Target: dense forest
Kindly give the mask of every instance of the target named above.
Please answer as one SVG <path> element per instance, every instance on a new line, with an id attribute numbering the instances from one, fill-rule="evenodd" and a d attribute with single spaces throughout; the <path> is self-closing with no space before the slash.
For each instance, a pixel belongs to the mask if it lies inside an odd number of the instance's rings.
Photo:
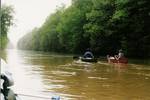
<path id="1" fill-rule="evenodd" d="M 11 25 L 13 24 L 13 14 L 14 12 L 12 6 L 10 6 L 2 5 L 0 11 L 0 49 L 4 49 L 8 41 L 7 34 Z"/>
<path id="2" fill-rule="evenodd" d="M 115 54 L 119 49 L 123 49 L 126 56 L 131 57 L 139 57 L 146 58 L 150 57 L 150 26 L 149 28 L 150 22 L 150 0 L 72 0 L 72 4 L 67 9 L 63 6 L 58 8 L 54 13 L 47 17 L 44 24 L 40 27 L 34 29 L 23 37 L 22 37 L 18 43 L 18 47 L 21 49 L 31 50 L 44 51 L 51 51 L 67 53 L 74 53 L 78 54 L 84 52 L 86 48 L 91 48 L 94 54 L 104 56 L 108 54 Z"/>

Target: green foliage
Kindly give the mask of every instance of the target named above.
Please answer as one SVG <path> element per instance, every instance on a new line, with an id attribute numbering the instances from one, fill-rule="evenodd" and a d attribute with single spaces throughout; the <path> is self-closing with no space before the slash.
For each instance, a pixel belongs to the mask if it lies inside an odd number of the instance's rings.
<path id="1" fill-rule="evenodd" d="M 2 5 L 0 12 L 0 49 L 4 49 L 7 43 L 7 35 L 9 28 L 13 23 L 12 21 L 13 19 L 13 10 L 12 6 L 10 6 Z"/>
<path id="2" fill-rule="evenodd" d="M 114 55 L 121 47 L 124 51 L 126 56 L 137 57 L 150 57 L 150 27 L 149 29 L 150 21 L 150 1 L 146 0 L 72 0 L 72 5 L 66 9 L 64 6 L 57 9 L 55 13 L 51 14 L 46 20 L 42 27 L 36 29 L 36 31 L 34 30 L 27 35 L 22 38 L 19 43 L 19 48 L 33 50 L 52 51 L 70 53 L 82 53 L 87 48 L 91 48 L 95 54 L 104 55 L 110 54 Z"/>
<path id="3" fill-rule="evenodd" d="M 150 29 L 148 27 L 150 23 L 150 18 L 149 14 L 150 8 L 149 3 L 150 5 L 150 1 L 146 0 L 125 0 L 123 4 L 122 2 L 122 6 L 119 5 L 120 3 L 118 5 L 117 11 L 124 11 L 124 14 L 121 15 L 120 18 L 115 21 L 118 25 L 119 30 L 118 33 L 121 32 L 122 34 L 122 40 L 121 40 L 123 44 L 126 48 L 125 49 L 128 56 L 141 57 L 146 57 L 150 56 L 150 49 L 148 45 L 150 45 L 146 39 L 144 38 L 147 37 L 147 39 L 150 35 Z M 143 46 L 146 45 L 148 46 Z M 119 21 L 119 25 L 118 23 Z"/>
<path id="4" fill-rule="evenodd" d="M 10 26 L 14 23 L 12 23 L 13 18 L 12 11 L 13 13 L 13 8 L 10 6 L 2 5 L 0 12 L 1 24 L 1 34 L 7 34 L 9 27 Z"/>

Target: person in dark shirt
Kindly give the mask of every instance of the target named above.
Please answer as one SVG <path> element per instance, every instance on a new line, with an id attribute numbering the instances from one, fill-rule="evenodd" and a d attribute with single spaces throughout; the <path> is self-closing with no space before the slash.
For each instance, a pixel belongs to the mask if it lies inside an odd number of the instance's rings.
<path id="1" fill-rule="evenodd" d="M 90 49 L 88 48 L 84 54 L 83 57 L 86 58 L 94 58 L 94 56 Z"/>

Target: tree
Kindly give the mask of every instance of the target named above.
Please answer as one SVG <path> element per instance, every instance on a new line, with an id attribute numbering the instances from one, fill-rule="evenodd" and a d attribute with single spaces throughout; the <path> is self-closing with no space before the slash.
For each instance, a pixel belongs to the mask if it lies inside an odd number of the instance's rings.
<path id="1" fill-rule="evenodd" d="M 0 35 L 1 49 L 4 49 L 7 43 L 7 39 L 8 41 L 7 36 L 7 35 L 9 28 L 13 23 L 13 10 L 12 6 L 10 6 L 2 5 L 0 12 L 1 26 L 0 33 L 1 31 Z"/>
<path id="2" fill-rule="evenodd" d="M 63 7 L 56 10 L 56 12 L 52 14 L 48 17 L 43 25 L 35 32 L 31 32 L 32 35 L 28 35 L 31 42 L 26 38 L 23 38 L 22 43 L 26 42 L 30 47 L 25 47 L 32 50 L 52 51 L 70 53 L 83 53 L 86 48 L 91 48 L 95 54 L 104 56 L 108 54 L 115 55 L 119 49 L 123 49 L 126 56 L 133 57 L 150 57 L 150 27 L 149 29 L 150 21 L 150 0 L 72 0 L 72 5 L 67 8 Z"/>

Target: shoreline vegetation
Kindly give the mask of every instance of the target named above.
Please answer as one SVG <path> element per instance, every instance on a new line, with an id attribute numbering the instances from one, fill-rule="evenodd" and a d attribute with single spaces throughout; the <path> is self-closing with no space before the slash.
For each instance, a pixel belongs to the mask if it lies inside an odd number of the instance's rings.
<path id="1" fill-rule="evenodd" d="M 13 14 L 14 12 L 12 6 L 3 5 L 1 6 L 0 15 L 0 23 L 1 21 L 0 26 L 0 50 L 2 50 L 6 48 L 7 44 L 9 41 L 8 37 L 7 39 L 7 34 L 11 25 L 13 25 Z"/>
<path id="2" fill-rule="evenodd" d="M 67 8 L 64 6 L 58 8 L 53 14 L 49 15 L 42 26 L 38 28 L 34 28 L 31 32 L 27 33 L 24 37 L 22 37 L 18 43 L 18 48 L 26 50 L 45 51 L 45 52 L 50 51 L 79 54 L 83 53 L 87 48 L 91 48 L 94 54 L 97 55 L 104 56 L 108 54 L 111 55 L 115 55 L 119 49 L 123 49 L 126 57 L 141 58 L 150 58 L 150 27 L 149 29 L 150 21 L 150 0 L 72 0 L 72 5 Z"/>

